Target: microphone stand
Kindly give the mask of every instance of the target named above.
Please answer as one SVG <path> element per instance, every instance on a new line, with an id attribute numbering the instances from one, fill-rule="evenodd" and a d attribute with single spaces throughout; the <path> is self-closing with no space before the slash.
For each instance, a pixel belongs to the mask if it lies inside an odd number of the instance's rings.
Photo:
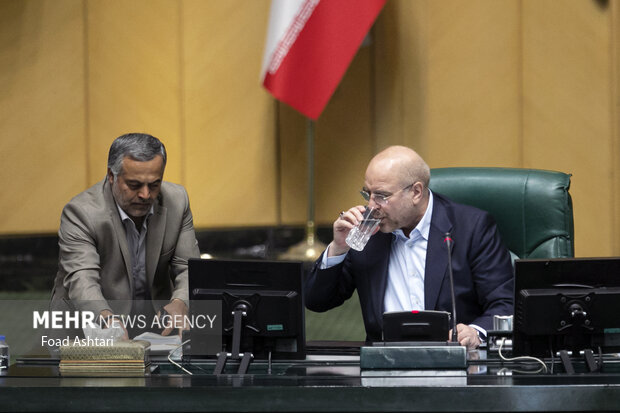
<path id="1" fill-rule="evenodd" d="M 451 237 L 451 233 L 447 232 L 445 235 L 444 242 L 446 243 L 448 254 L 448 268 L 450 285 L 452 306 L 452 334 L 451 341 L 457 343 L 458 343 L 457 323 L 455 297 L 454 287 L 453 270 L 451 256 L 453 241 Z"/>

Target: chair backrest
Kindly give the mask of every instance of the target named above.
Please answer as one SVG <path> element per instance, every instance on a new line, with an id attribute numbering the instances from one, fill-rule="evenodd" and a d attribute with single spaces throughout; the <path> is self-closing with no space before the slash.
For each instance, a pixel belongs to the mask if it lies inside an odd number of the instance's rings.
<path id="1" fill-rule="evenodd" d="M 508 249 L 520 258 L 558 258 L 574 256 L 574 229 L 572 200 L 568 191 L 570 186 L 570 175 L 560 172 L 529 169 L 501 168 L 464 168 L 437 168 L 431 170 L 430 189 L 456 202 L 473 206 L 487 211 L 494 217 L 503 240 Z"/>

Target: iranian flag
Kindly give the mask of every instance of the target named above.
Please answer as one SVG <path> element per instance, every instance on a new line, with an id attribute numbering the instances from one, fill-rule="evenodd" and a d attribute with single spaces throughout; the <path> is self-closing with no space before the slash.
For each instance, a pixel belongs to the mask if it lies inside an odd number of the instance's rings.
<path id="1" fill-rule="evenodd" d="M 275 98 L 288 104 L 306 116 L 314 120 L 318 118 L 332 95 L 367 33 L 387 0 L 272 0 L 269 25 L 262 68 L 261 77 L 264 86 Z"/>

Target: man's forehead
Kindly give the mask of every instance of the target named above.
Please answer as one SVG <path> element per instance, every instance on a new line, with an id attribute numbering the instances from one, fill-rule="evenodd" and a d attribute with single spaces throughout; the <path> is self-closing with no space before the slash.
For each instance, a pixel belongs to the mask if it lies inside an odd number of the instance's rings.
<path id="1" fill-rule="evenodd" d="M 141 161 L 133 159 L 129 157 L 124 157 L 120 174 L 126 179 L 130 179 L 142 181 L 154 181 L 161 178 L 163 175 L 163 159 L 160 155 L 148 161 Z"/>
<path id="2" fill-rule="evenodd" d="M 402 162 L 398 159 L 390 158 L 375 158 L 368 165 L 365 176 L 365 184 L 368 185 L 379 188 L 386 191 L 390 191 L 397 187 L 401 186 L 403 180 L 404 166 Z"/>
<path id="3" fill-rule="evenodd" d="M 394 187 L 398 186 L 398 180 L 394 177 L 389 176 L 385 177 L 373 177 L 367 175 L 364 184 L 365 188 L 375 192 L 379 191 L 388 192 L 392 191 Z"/>
<path id="4" fill-rule="evenodd" d="M 365 178 L 365 182 L 374 185 L 388 185 L 392 184 L 397 183 L 400 177 L 399 176 L 394 168 L 370 167 L 366 170 Z"/>

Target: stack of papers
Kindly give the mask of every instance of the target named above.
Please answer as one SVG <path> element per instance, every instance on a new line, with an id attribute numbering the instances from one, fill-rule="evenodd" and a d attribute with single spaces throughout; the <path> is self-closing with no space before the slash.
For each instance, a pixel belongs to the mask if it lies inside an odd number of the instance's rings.
<path id="1" fill-rule="evenodd" d="M 146 332 L 135 337 L 135 340 L 142 340 L 150 342 L 150 352 L 151 356 L 156 356 L 165 357 L 169 356 L 174 360 L 180 360 L 182 355 L 181 338 L 175 334 L 167 336 L 162 336 L 162 335 L 150 332 Z"/>

